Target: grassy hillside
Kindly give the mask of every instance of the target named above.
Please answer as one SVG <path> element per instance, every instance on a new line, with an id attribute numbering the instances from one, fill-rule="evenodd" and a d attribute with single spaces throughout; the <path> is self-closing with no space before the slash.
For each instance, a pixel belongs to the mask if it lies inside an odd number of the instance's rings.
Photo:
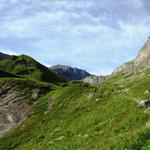
<path id="1" fill-rule="evenodd" d="M 11 73 L 19 75 L 27 78 L 30 79 L 41 81 L 53 83 L 64 82 L 64 80 L 55 73 L 51 71 L 46 67 L 42 65 L 36 61 L 32 58 L 28 56 L 24 55 L 19 55 L 21 56 L 11 56 L 8 58 L 1 61 L 0 62 L 0 69 L 2 69 Z"/>
<path id="2" fill-rule="evenodd" d="M 144 74 L 135 71 L 129 74 L 118 73 L 100 85 L 94 86 L 90 86 L 86 84 L 78 82 L 77 83 L 73 82 L 68 86 L 54 90 L 49 93 L 40 99 L 31 116 L 21 125 L 16 129 L 13 130 L 0 140 L 0 149 L 11 150 L 13 149 L 18 150 L 50 150 L 48 149 L 55 150 L 112 150 L 149 150 L 150 144 L 150 108 L 138 108 L 138 102 L 143 99 L 150 99 L 150 79 L 149 77 L 150 71 L 145 69 Z"/>
<path id="3" fill-rule="evenodd" d="M 1 79 L 3 77 L 18 77 L 16 75 L 12 74 L 0 69 L 0 75 Z"/>

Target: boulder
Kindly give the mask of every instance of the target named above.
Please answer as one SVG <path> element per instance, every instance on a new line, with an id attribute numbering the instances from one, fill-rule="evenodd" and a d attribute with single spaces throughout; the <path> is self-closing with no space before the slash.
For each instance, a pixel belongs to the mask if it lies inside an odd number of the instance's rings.
<path id="1" fill-rule="evenodd" d="M 139 107 L 143 108 L 144 107 L 149 107 L 150 105 L 150 101 L 148 100 L 142 100 L 138 103 Z"/>

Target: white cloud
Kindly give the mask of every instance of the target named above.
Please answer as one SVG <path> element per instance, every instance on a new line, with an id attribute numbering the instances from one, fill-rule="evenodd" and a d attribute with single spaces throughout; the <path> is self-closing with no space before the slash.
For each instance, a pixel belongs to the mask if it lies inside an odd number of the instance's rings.
<path id="1" fill-rule="evenodd" d="M 18 0 L 9 0 L 10 5 L 11 4 L 14 4 L 18 2 Z"/>
<path id="2" fill-rule="evenodd" d="M 0 3 L 0 9 L 1 11 L 4 7 L 4 4 L 2 3 Z"/>
<path id="3" fill-rule="evenodd" d="M 144 22 L 136 23 L 125 23 L 121 21 L 118 21 L 118 23 L 121 29 L 122 35 L 129 38 L 133 38 L 136 34 L 145 34 L 149 33 L 149 27 L 150 25 L 146 25 Z"/>
<path id="4" fill-rule="evenodd" d="M 123 24 L 125 23 L 120 22 L 120 26 L 123 32 L 124 37 L 125 36 L 129 36 L 127 37 L 131 38 L 136 34 L 137 30 L 137 28 L 133 25 L 127 24 Z"/>
<path id="5" fill-rule="evenodd" d="M 92 33 L 97 33 L 103 30 L 104 30 L 105 27 L 101 25 L 95 25 L 81 24 L 83 25 L 79 25 L 75 27 L 74 28 L 72 31 L 72 33 L 77 34 L 81 34 L 85 32 Z"/>
<path id="6" fill-rule="evenodd" d="M 63 18 L 67 16 L 67 14 L 63 11 L 59 11 L 57 12 L 50 12 L 46 13 L 46 12 L 36 14 L 35 16 L 27 17 L 28 18 L 14 20 L 8 21 L 2 24 L 0 24 L 0 27 L 1 33 L 0 37 L 6 37 L 8 35 L 23 37 L 27 37 L 26 36 L 30 37 L 34 36 L 38 36 L 38 33 L 42 31 L 43 30 L 44 33 L 45 29 L 38 29 L 39 28 L 43 25 L 51 26 L 49 25 L 51 25 L 55 22 L 63 20 Z M 58 27 L 58 32 L 60 29 L 60 27 Z M 57 28 L 56 29 L 57 31 Z"/>
<path id="7" fill-rule="evenodd" d="M 49 20 L 46 21 L 56 21 L 61 19 L 67 15 L 66 12 L 62 11 L 57 11 L 59 12 L 47 13 L 43 14 L 43 20 L 44 18 Z M 40 18 L 42 18 L 41 16 Z"/>
<path id="8" fill-rule="evenodd" d="M 90 0 L 82 0 L 78 1 L 70 0 L 63 0 L 59 1 L 61 0 L 57 0 L 54 2 L 54 6 L 59 7 L 57 8 L 63 7 L 68 9 L 75 8 L 87 8 L 93 6 L 95 6 L 95 2 Z"/>

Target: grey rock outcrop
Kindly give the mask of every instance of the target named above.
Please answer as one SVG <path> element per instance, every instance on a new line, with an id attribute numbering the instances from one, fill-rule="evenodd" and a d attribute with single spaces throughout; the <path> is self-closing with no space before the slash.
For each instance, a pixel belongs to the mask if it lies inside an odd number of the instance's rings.
<path id="1" fill-rule="evenodd" d="M 141 100 L 138 104 L 140 108 L 147 107 L 149 107 L 150 105 L 150 101 L 148 100 Z"/>
<path id="2" fill-rule="evenodd" d="M 27 105 L 26 100 L 24 93 L 19 92 L 17 88 L 18 87 L 13 87 L 8 83 L 1 87 L 0 92 L 0 137 L 12 128 L 16 127 L 19 124 L 24 120 L 29 112 L 31 112 L 32 108 L 32 106 L 31 105 Z"/>
<path id="3" fill-rule="evenodd" d="M 30 93 L 28 92 L 29 95 L 27 96 L 27 94 L 25 90 L 20 88 L 21 85 L 18 82 L 17 84 L 10 81 L 6 81 L 0 88 L 0 137 L 1 137 L 12 128 L 16 127 L 24 121 L 32 111 L 37 101 L 40 97 L 45 91 L 38 89 L 37 90 L 33 88 L 34 89 L 30 89 Z M 32 103 L 29 99 L 28 96 L 32 99 Z"/>
<path id="4" fill-rule="evenodd" d="M 83 82 L 88 83 L 93 85 L 94 84 L 99 84 L 106 80 L 107 78 L 107 76 L 98 76 L 92 75 L 90 76 L 89 76 L 85 78 L 82 80 Z"/>

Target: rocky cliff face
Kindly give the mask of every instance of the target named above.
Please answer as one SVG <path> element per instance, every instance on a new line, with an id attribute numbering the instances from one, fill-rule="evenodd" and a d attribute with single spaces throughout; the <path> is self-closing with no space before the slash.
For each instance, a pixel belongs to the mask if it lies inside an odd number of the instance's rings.
<path id="1" fill-rule="evenodd" d="M 107 78 L 107 76 L 98 76 L 92 75 L 90 76 L 89 76 L 83 79 L 82 81 L 86 83 L 93 84 L 99 84 L 106 80 Z"/>
<path id="2" fill-rule="evenodd" d="M 8 83 L 7 83 L 1 87 L 0 90 L 0 137 L 5 133 L 10 130 L 10 129 L 15 127 L 23 121 L 26 117 L 29 112 L 31 112 L 32 108 L 32 105 L 28 105 L 26 102 L 25 93 L 22 92 L 17 90 L 17 86 L 14 86 L 14 87 Z"/>
<path id="3" fill-rule="evenodd" d="M 114 70 L 113 74 L 117 73 L 118 72 L 122 72 L 127 73 L 132 71 L 136 69 L 150 69 L 150 36 L 146 43 L 143 47 L 139 52 L 137 57 L 133 60 L 124 64 L 123 66 L 119 67 L 115 70 Z"/>
<path id="4" fill-rule="evenodd" d="M 46 92 L 47 91 L 42 89 L 34 87 L 25 87 L 27 86 L 25 81 L 17 80 L 15 81 L 9 80 L 2 83 L 2 84 L 0 87 L 0 137 L 2 137 L 6 132 L 22 123 L 32 111 L 34 106 L 39 98 L 42 97 L 40 96 Z"/>
<path id="5" fill-rule="evenodd" d="M 54 71 L 59 75 L 63 77 L 67 80 L 69 81 L 74 80 L 81 80 L 88 76 L 90 76 L 90 74 L 84 70 L 76 68 L 73 68 L 69 66 L 59 65 L 57 65 L 50 68 L 50 69 Z"/>
<path id="6" fill-rule="evenodd" d="M 149 38 L 145 45 L 144 46 L 139 52 L 137 57 L 134 61 L 134 65 L 135 67 L 140 66 L 141 66 L 145 67 L 150 68 L 150 36 Z"/>

